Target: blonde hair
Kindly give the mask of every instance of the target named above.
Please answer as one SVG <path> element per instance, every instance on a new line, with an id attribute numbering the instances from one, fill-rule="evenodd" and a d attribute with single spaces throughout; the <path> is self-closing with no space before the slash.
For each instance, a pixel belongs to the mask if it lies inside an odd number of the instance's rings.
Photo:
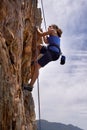
<path id="1" fill-rule="evenodd" d="M 57 25 L 53 24 L 54 25 L 51 25 L 55 30 L 56 28 L 57 34 L 60 38 L 62 34 L 62 31 Z"/>

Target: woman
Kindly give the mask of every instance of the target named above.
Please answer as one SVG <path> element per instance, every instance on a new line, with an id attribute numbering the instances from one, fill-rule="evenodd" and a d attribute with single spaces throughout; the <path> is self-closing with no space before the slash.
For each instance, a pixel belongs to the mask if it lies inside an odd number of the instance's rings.
<path id="1" fill-rule="evenodd" d="M 60 56 L 61 52 L 60 47 L 60 38 L 62 34 L 62 30 L 56 25 L 54 24 L 48 27 L 48 31 L 44 32 L 43 32 L 38 29 L 37 30 L 38 34 L 42 37 L 43 37 L 44 42 L 49 45 L 46 47 L 42 47 L 40 51 L 40 53 L 41 53 L 43 54 L 41 58 L 36 61 L 35 66 L 35 71 L 32 78 L 30 83 L 25 86 L 24 87 L 25 91 L 26 90 L 32 91 L 33 87 L 33 85 L 38 77 L 39 73 L 38 72 L 40 68 L 45 66 L 46 65 L 50 62 L 52 61 L 56 61 Z"/>

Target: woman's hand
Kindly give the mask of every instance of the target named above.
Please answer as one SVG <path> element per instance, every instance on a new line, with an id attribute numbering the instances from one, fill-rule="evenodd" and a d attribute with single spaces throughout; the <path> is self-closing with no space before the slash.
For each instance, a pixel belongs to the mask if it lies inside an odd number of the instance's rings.
<path id="1" fill-rule="evenodd" d="M 43 30 L 38 28 L 37 29 L 37 33 L 41 36 L 43 34 Z"/>

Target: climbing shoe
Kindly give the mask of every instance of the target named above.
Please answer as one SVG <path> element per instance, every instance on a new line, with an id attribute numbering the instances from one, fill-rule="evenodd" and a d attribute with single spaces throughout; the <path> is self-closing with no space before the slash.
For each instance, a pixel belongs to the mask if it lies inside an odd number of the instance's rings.
<path id="1" fill-rule="evenodd" d="M 26 84 L 28 85 L 23 85 L 23 89 L 26 90 L 30 91 L 30 93 L 33 89 L 32 85 L 31 87 L 30 84 Z"/>

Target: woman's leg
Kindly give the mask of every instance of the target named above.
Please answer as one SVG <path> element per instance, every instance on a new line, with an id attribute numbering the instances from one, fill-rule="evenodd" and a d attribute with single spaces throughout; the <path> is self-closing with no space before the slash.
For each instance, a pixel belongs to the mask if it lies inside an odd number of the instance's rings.
<path id="1" fill-rule="evenodd" d="M 35 82 L 38 77 L 39 73 L 39 70 L 41 67 L 36 61 L 35 66 L 35 70 L 32 78 L 29 84 L 30 84 L 30 85 L 32 88 Z"/>
<path id="2" fill-rule="evenodd" d="M 34 73 L 30 82 L 27 86 L 24 86 L 24 89 L 27 90 L 32 91 L 33 87 L 33 86 L 35 82 L 38 77 L 39 73 L 39 69 L 42 67 L 43 67 L 49 63 L 51 60 L 52 62 L 52 57 L 50 51 L 47 51 L 39 60 L 34 63 L 35 64 L 35 68 Z"/>
<path id="3" fill-rule="evenodd" d="M 33 90 L 33 86 L 35 82 L 38 77 L 39 73 L 39 70 L 41 67 L 36 61 L 35 66 L 35 70 L 32 78 L 29 84 L 25 85 L 23 85 L 24 90 L 32 91 Z"/>

